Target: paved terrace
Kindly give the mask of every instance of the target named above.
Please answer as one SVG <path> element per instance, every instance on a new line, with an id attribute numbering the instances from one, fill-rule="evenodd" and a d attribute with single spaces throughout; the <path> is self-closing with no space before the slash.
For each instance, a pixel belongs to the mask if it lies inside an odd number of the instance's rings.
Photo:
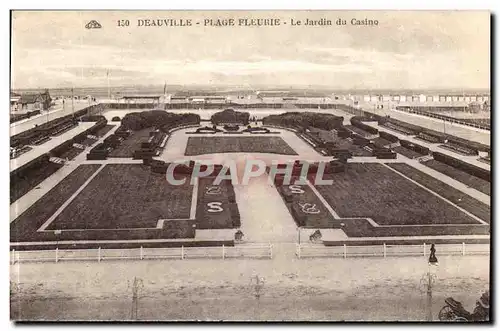
<path id="1" fill-rule="evenodd" d="M 465 139 L 478 142 L 486 145 L 490 145 L 491 133 L 490 131 L 450 122 L 445 122 L 442 120 L 421 115 L 408 113 L 403 111 L 395 110 L 396 104 L 391 103 L 389 110 L 389 103 L 383 103 L 385 109 L 376 109 L 374 104 L 368 103 L 360 103 L 361 109 L 383 116 L 388 115 L 392 118 L 420 126 L 440 132 L 444 131 L 449 134 Z M 427 104 L 421 104 L 424 106 Z"/>
<path id="2" fill-rule="evenodd" d="M 13 171 L 45 153 L 47 153 L 54 148 L 77 135 L 93 126 L 96 122 L 80 122 L 77 126 L 66 132 L 58 136 L 51 136 L 50 140 L 40 145 L 36 146 L 31 146 L 33 149 L 25 153 L 14 159 L 10 159 L 10 171 Z"/>
<path id="3" fill-rule="evenodd" d="M 61 104 L 56 105 L 54 109 L 52 109 L 48 112 L 42 112 L 41 114 L 19 121 L 10 124 L 10 137 L 20 133 L 28 130 L 32 128 L 36 125 L 40 125 L 53 120 L 73 113 L 73 109 L 71 104 L 71 100 L 66 100 L 64 106 Z M 89 101 L 78 101 L 74 100 L 74 112 L 75 112 L 89 106 Z"/>

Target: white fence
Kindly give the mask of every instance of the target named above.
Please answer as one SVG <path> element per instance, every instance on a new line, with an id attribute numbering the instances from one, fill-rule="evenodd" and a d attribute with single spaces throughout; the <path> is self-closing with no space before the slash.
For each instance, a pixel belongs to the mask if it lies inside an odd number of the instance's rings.
<path id="1" fill-rule="evenodd" d="M 57 263 L 63 261 L 98 261 L 96 262 L 115 260 L 143 260 L 166 259 L 189 259 L 204 258 L 219 259 L 242 258 L 250 258 L 273 259 L 273 248 L 272 244 L 245 244 L 243 245 L 230 246 L 196 247 L 160 248 L 142 248 L 144 247 L 129 249 L 72 249 L 70 250 L 62 249 L 31 251 L 20 251 L 12 250 L 10 253 L 11 264 L 27 262 L 52 262 Z"/>
<path id="2" fill-rule="evenodd" d="M 429 244 L 417 245 L 388 245 L 384 244 L 380 245 L 360 246 L 349 246 L 345 245 L 339 246 L 326 246 L 319 244 L 296 244 L 296 255 L 298 258 L 331 257 L 345 258 L 354 257 L 384 257 L 411 256 L 428 256 L 431 247 Z M 468 255 L 490 255 L 490 244 L 463 244 L 436 244 L 436 254 L 439 256 L 459 255 L 463 256 Z"/>

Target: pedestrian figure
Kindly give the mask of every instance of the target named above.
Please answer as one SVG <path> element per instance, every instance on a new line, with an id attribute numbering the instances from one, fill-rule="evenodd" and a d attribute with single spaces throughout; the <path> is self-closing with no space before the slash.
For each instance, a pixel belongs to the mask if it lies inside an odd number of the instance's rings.
<path id="1" fill-rule="evenodd" d="M 238 241 L 242 241 L 244 235 L 242 231 L 240 230 L 238 230 L 235 234 L 235 240 Z"/>
<path id="2" fill-rule="evenodd" d="M 429 260 L 429 264 L 433 265 L 437 265 L 438 263 L 438 261 L 435 254 L 436 251 L 435 246 L 434 244 L 431 244 Z"/>

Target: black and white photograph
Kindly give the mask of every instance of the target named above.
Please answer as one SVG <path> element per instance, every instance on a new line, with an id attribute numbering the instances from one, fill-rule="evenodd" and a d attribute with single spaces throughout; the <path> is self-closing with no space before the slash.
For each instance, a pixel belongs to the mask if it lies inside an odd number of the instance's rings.
<path id="1" fill-rule="evenodd" d="M 10 10 L 10 212 L 9 243 L 10 321 L 15 322 L 149 322 L 433 322 L 490 323 L 492 157 L 491 152 L 491 40 L 492 12 L 482 10 Z"/>

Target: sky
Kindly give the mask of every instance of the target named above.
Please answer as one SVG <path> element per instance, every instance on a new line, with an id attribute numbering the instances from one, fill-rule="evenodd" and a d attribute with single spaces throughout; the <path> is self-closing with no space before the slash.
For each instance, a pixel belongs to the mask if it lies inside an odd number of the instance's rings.
<path id="1" fill-rule="evenodd" d="M 238 11 L 152 11 L 148 12 L 130 11 L 73 12 L 69 11 L 14 11 L 12 15 L 11 88 L 98 87 L 108 85 L 107 72 L 110 86 L 181 84 L 186 85 L 193 84 L 247 86 L 320 86 L 335 89 L 488 89 L 490 85 L 490 13 L 482 11 L 448 11 L 444 12 L 414 11 Z M 282 23 L 278 26 L 228 26 L 222 27 L 204 26 L 204 19 L 231 19 L 250 18 L 279 18 Z M 137 26 L 139 19 L 191 19 L 193 26 L 159 27 Z M 333 26 L 304 26 L 305 19 L 318 21 L 321 17 L 332 22 Z M 351 25 L 352 18 L 378 20 L 378 26 Z M 86 29 L 85 25 L 93 19 L 101 23 L 102 29 Z M 118 20 L 129 20 L 129 27 L 118 27 Z M 291 26 L 291 19 L 303 21 L 301 26 Z M 338 18 L 346 20 L 347 25 L 335 25 Z"/>

